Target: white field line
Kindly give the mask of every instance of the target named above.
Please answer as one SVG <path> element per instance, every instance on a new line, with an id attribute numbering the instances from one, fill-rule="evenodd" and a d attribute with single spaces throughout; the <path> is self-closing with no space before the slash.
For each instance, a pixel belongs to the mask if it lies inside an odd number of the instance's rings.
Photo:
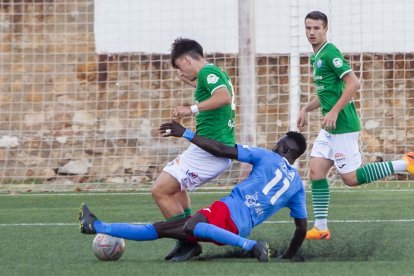
<path id="1" fill-rule="evenodd" d="M 38 227 L 36 226 L 43 227 L 67 226 L 77 226 L 80 224 L 76 223 L 7 223 L 2 223 L 4 224 L 0 224 L 0 227 Z M 414 222 L 414 219 L 404 219 L 384 220 L 380 219 L 376 220 L 370 220 L 366 219 L 368 220 L 329 220 L 329 223 L 385 223 L 410 223 Z M 293 221 L 265 221 L 264 224 L 288 224 L 293 223 Z M 147 224 L 151 222 L 149 222 L 131 222 L 134 224 Z M 308 221 L 308 222 L 312 223 L 313 221 L 312 220 Z"/>
<path id="2" fill-rule="evenodd" d="M 131 195 L 148 195 L 152 194 L 148 191 L 141 192 L 90 192 L 68 193 L 18 193 L 20 192 L 12 193 L 0 193 L 0 197 L 3 196 L 3 197 L 12 196 L 14 197 L 19 196 L 113 196 L 126 195 L 124 196 Z M 414 192 L 414 189 L 395 189 L 375 190 L 353 189 L 331 189 L 330 193 L 344 193 L 367 192 L 373 192 L 378 193 L 376 192 L 386 193 L 391 192 L 389 193 L 396 192 Z M 219 191 L 200 191 L 190 192 L 190 194 L 225 194 L 229 193 L 231 189 L 224 189 Z M 306 191 L 307 193 L 311 193 L 311 191 Z"/>
<path id="3" fill-rule="evenodd" d="M 150 192 L 126 192 L 122 193 L 118 192 L 114 192 L 110 193 L 48 193 L 32 194 L 28 193 L 16 194 L 0 194 L 0 196 L 107 196 L 130 195 L 150 195 Z M 330 223 L 388 223 L 392 222 L 399 223 L 414 222 L 414 219 L 399 219 L 395 220 L 329 220 Z M 12 223 L 8 224 L 0 224 L 0 227 L 27 226 L 77 226 L 77 223 Z M 391 190 L 387 189 L 388 190 L 336 190 L 330 191 L 335 193 L 338 192 L 342 193 L 345 192 L 355 192 L 359 191 L 370 192 L 414 192 L 414 190 L 410 189 L 406 190 L 400 189 Z M 202 194 L 222 194 L 228 192 L 228 190 L 224 190 L 222 191 L 198 191 L 195 193 Z M 292 223 L 292 221 L 265 221 L 264 224 L 283 224 Z M 132 222 L 138 224 L 145 224 L 150 222 Z M 309 223 L 314 222 L 310 220 Z"/>

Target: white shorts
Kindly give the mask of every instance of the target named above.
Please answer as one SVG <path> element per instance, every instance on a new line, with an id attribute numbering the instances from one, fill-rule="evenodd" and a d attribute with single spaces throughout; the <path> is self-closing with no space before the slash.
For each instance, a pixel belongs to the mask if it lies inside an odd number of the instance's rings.
<path id="1" fill-rule="evenodd" d="M 320 157 L 334 161 L 334 164 L 340 174 L 348 173 L 354 171 L 360 167 L 362 163 L 361 152 L 360 154 L 358 141 L 359 137 L 359 132 L 348 133 L 340 134 L 331 134 L 326 131 L 321 129 L 313 145 L 311 153 L 311 157 Z"/>
<path id="2" fill-rule="evenodd" d="M 164 167 L 163 170 L 177 179 L 180 184 L 182 190 L 188 190 L 192 191 L 198 187 L 215 178 L 227 169 L 228 169 L 231 164 L 231 160 L 227 158 L 217 157 L 205 151 L 193 144 L 191 144 L 188 149 Z"/>

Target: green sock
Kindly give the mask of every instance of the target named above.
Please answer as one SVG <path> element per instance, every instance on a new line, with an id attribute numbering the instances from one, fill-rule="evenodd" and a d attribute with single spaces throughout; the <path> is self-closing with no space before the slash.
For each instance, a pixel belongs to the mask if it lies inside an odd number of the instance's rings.
<path id="1" fill-rule="evenodd" d="M 320 219 L 327 219 L 328 214 L 328 210 L 330 199 L 329 187 L 327 179 L 325 178 L 326 179 L 312 180 L 311 179 L 312 199 L 313 208 L 315 219 L 315 220 Z"/>
<path id="2" fill-rule="evenodd" d="M 191 208 L 184 208 L 184 213 L 186 217 L 190 216 L 192 213 L 192 212 Z"/>
<path id="3" fill-rule="evenodd" d="M 184 215 L 186 214 L 184 213 L 177 215 L 169 218 L 165 220 L 167 221 L 171 221 L 184 218 L 188 216 Z"/>
<path id="4" fill-rule="evenodd" d="M 383 178 L 390 175 L 394 174 L 394 168 L 393 170 L 392 162 L 379 162 L 377 163 L 371 163 L 357 169 L 356 173 L 358 184 L 359 185 L 372 182 Z"/>

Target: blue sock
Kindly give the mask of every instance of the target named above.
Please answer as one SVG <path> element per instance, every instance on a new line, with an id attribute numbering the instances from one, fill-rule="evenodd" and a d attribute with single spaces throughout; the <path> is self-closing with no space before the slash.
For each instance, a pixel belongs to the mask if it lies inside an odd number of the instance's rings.
<path id="1" fill-rule="evenodd" d="M 94 225 L 96 232 L 130 240 L 143 241 L 150 240 L 154 240 L 158 238 L 158 235 L 153 225 L 151 224 L 138 224 L 116 223 L 106 223 L 96 220 Z"/>
<path id="2" fill-rule="evenodd" d="M 247 251 L 248 251 L 257 243 L 256 241 L 247 239 L 233 233 L 224 229 L 218 227 L 214 225 L 206 223 L 198 223 L 194 230 L 194 236 L 198 238 L 207 239 L 215 241 L 224 244 L 228 245 L 237 246 Z"/>

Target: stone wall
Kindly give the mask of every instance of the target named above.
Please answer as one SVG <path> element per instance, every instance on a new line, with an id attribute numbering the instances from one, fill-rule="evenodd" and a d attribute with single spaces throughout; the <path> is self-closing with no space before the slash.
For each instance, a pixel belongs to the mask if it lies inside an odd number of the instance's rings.
<path id="1" fill-rule="evenodd" d="M 0 189 L 59 189 L 63 187 L 70 189 L 97 189 L 111 182 L 116 189 L 136 189 L 150 184 L 166 163 L 188 146 L 187 142 L 176 139 L 159 137 L 157 131 L 159 124 L 168 120 L 172 109 L 177 105 L 192 104 L 192 90 L 179 81 L 170 65 L 169 56 L 160 54 L 132 53 L 111 55 L 95 54 L 93 30 L 93 1 L 23 1 L 5 2 L 1 5 L 0 32 Z M 346 54 L 362 83 L 362 89 L 356 100 L 364 126 L 361 141 L 365 161 L 399 158 L 406 150 L 413 150 L 414 82 L 414 54 L 388 53 Z M 271 148 L 277 137 L 289 130 L 288 100 L 289 96 L 289 56 L 280 54 L 270 54 L 257 56 L 257 75 L 258 111 L 257 133 L 258 145 Z M 209 53 L 207 59 L 226 70 L 232 78 L 237 92 L 238 86 L 238 67 L 237 56 L 233 54 Z M 302 56 L 300 60 L 301 102 L 306 103 L 314 92 L 308 56 Z M 313 123 L 303 131 L 312 143 L 318 131 L 319 112 L 313 112 L 309 118 Z M 230 184 L 238 180 L 240 173 L 239 164 L 235 163 L 232 169 L 221 177 L 218 184 Z M 306 179 L 308 172 L 308 156 L 300 160 L 300 168 Z M 183 124 L 194 127 L 194 122 L 188 118 Z M 405 175 L 396 178 L 406 179 Z M 241 120 L 237 117 L 238 126 Z"/>

